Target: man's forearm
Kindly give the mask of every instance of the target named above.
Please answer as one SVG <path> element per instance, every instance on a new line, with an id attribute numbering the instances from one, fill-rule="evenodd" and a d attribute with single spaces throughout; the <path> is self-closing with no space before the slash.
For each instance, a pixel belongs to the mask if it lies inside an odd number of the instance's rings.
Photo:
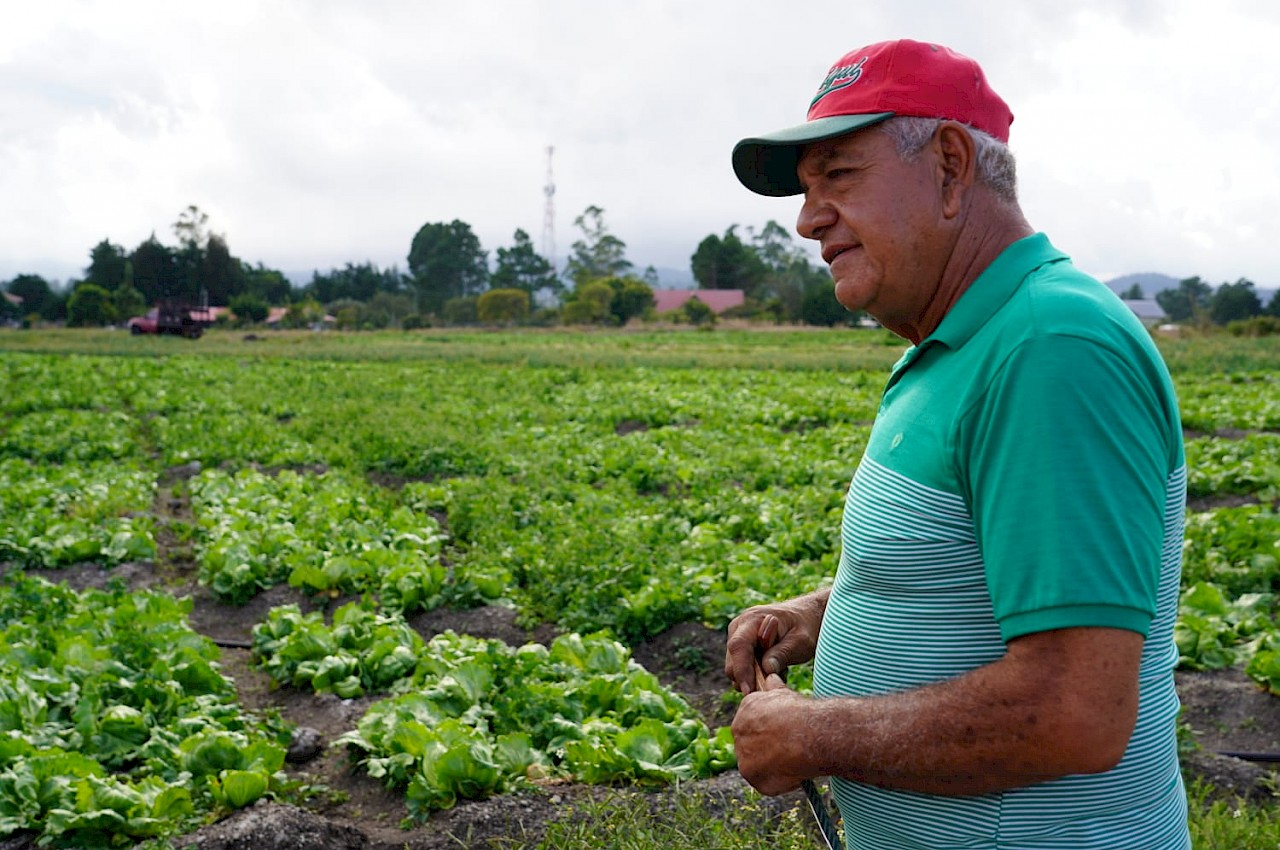
<path id="1" fill-rule="evenodd" d="M 744 699 L 734 724 L 742 773 L 766 794 L 789 790 L 806 777 L 830 775 L 889 788 L 944 795 L 975 795 L 1027 785 L 1069 774 L 1108 770 L 1123 754 L 1137 714 L 1136 667 L 1143 641 L 1140 635 L 1093 629 L 1066 630 L 1009 653 L 1005 658 L 957 678 L 908 691 L 871 697 L 811 699 L 779 687 Z"/>

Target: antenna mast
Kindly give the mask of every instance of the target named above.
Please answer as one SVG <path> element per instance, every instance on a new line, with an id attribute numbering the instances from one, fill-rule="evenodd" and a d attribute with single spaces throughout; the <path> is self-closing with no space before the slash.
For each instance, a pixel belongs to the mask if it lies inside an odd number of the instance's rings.
<path id="1" fill-rule="evenodd" d="M 546 182 L 543 189 L 545 200 L 544 217 L 542 237 L 542 251 L 544 258 L 549 262 L 554 272 L 557 268 L 555 237 L 554 195 L 555 189 L 552 167 L 553 145 L 546 148 L 547 161 Z"/>

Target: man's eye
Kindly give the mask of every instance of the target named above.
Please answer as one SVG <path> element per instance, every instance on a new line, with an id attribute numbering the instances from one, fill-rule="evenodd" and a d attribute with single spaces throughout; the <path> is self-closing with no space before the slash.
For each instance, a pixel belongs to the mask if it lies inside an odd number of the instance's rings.
<path id="1" fill-rule="evenodd" d="M 853 169 L 849 168 L 835 168 L 827 170 L 826 177 L 829 180 L 833 180 L 838 179 L 848 174 L 852 173 Z"/>

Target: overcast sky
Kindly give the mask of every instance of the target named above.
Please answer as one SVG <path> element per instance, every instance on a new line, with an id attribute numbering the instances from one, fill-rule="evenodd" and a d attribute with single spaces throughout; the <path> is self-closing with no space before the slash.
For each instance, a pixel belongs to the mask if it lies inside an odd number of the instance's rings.
<path id="1" fill-rule="evenodd" d="M 1083 269 L 1104 279 L 1138 271 L 1202 277 L 1214 284 L 1246 277 L 1265 289 L 1280 286 L 1280 4 L 1270 0 L 1010 0 L 779 3 L 775 0 L 447 0 L 220 0 L 216 3 L 66 0 L 0 0 L 0 282 L 28 272 L 59 282 L 82 275 L 91 248 L 104 238 L 131 250 L 151 234 L 175 246 L 171 225 L 189 204 L 201 208 L 238 258 L 294 273 L 366 262 L 404 269 L 411 238 L 423 223 L 464 220 L 491 256 L 520 228 L 543 243 L 548 144 L 554 146 L 555 251 L 562 261 L 579 233 L 573 219 L 595 204 L 635 265 L 686 268 L 699 241 L 734 224 L 759 229 L 772 218 L 791 229 L 800 202 L 756 197 L 735 181 L 728 158 L 737 139 L 799 123 L 828 66 L 854 47 L 899 36 L 943 43 L 979 60 L 1015 114 L 1010 143 L 1018 158 L 1023 209 Z"/>

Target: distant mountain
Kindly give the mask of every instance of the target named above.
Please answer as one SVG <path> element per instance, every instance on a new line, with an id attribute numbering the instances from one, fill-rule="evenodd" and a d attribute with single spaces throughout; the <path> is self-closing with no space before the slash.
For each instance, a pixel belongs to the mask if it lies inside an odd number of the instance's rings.
<path id="1" fill-rule="evenodd" d="M 1107 286 L 1118 294 L 1125 293 L 1136 283 L 1141 289 L 1144 299 L 1154 299 L 1159 292 L 1169 289 L 1177 289 L 1182 279 L 1159 273 L 1140 273 L 1121 276 L 1106 282 Z M 1273 287 L 1265 288 L 1255 286 L 1254 290 L 1264 308 L 1268 305 L 1279 290 Z M 1220 284 L 1210 282 L 1210 286 L 1216 290 Z"/>
<path id="2" fill-rule="evenodd" d="M 1136 284 L 1140 287 L 1144 298 L 1149 299 L 1153 298 L 1157 293 L 1167 289 L 1177 289 L 1181 278 L 1159 273 L 1150 272 L 1129 274 L 1106 281 L 1106 285 L 1116 293 L 1123 293 L 1128 291 Z"/>

